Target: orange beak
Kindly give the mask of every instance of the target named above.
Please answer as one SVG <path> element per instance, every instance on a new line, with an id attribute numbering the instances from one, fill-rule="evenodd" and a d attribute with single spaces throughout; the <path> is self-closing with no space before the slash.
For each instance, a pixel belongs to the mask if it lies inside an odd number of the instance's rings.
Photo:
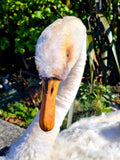
<path id="1" fill-rule="evenodd" d="M 54 125 L 55 117 L 55 102 L 58 90 L 59 84 L 60 84 L 60 80 L 52 79 L 43 79 L 42 82 L 42 100 L 40 113 L 39 124 L 41 129 L 45 131 L 49 131 L 53 129 Z"/>

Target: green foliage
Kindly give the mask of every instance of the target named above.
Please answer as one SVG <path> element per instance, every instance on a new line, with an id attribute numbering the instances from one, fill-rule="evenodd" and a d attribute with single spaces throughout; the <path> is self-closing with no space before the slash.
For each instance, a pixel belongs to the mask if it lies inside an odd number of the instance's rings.
<path id="1" fill-rule="evenodd" d="M 102 114 L 102 112 L 107 113 L 112 112 L 112 105 L 110 104 L 114 103 L 115 98 L 116 100 L 116 96 L 113 92 L 113 90 L 112 86 L 108 85 L 106 86 L 99 84 L 93 84 L 92 89 L 93 87 L 92 93 L 90 93 L 91 88 L 91 84 L 89 83 L 81 83 L 80 87 L 77 94 L 74 104 L 74 108 L 73 119 L 71 116 L 72 123 L 78 120 L 79 120 L 84 117 L 89 117 L 94 115 L 98 116 Z M 65 118 L 62 127 L 61 125 L 61 130 L 66 128 L 68 119 L 68 118 L 69 113 Z"/>
<path id="2" fill-rule="evenodd" d="M 89 116 L 94 114 L 95 115 L 99 115 L 103 112 L 107 113 L 110 112 L 111 112 L 111 103 L 114 102 L 115 96 L 115 94 L 113 94 L 113 90 L 111 86 L 108 85 L 106 86 L 98 84 L 99 85 L 94 84 L 92 87 L 93 89 L 91 94 L 90 91 L 91 86 L 92 85 L 88 84 L 81 83 L 81 85 L 78 92 L 75 103 L 77 108 L 79 109 L 79 112 L 87 112 L 87 113 Z"/>
<path id="3" fill-rule="evenodd" d="M 20 0 L 16 1 L 12 0 L 1 0 L 0 3 L 1 8 L 0 11 L 0 34 L 1 32 L 0 43 L 1 49 L 0 51 L 6 53 L 7 49 L 11 48 L 12 52 L 17 53 L 25 54 L 26 53 L 34 53 L 35 47 L 36 42 L 40 34 L 44 29 L 47 26 L 58 18 L 61 18 L 62 16 L 69 15 L 73 15 L 81 18 L 86 25 L 87 25 L 88 12 L 88 2 L 79 1 L 75 3 L 71 1 L 69 8 L 64 1 L 60 0 L 55 0 L 57 1 L 51 0 L 41 0 L 43 1 L 35 0 L 30 1 L 26 0 Z"/>
<path id="4" fill-rule="evenodd" d="M 120 76 L 120 68 L 117 55 L 114 43 L 113 44 L 113 39 L 112 32 L 110 30 L 110 24 L 109 26 L 107 19 L 102 15 L 104 14 L 98 14 L 98 16 L 99 16 L 103 26 L 104 26 L 104 28 L 108 38 L 110 46 L 112 50 L 115 60 L 118 70 Z"/>
<path id="5" fill-rule="evenodd" d="M 5 51 L 9 48 L 12 48 L 14 53 L 19 53 L 24 54 L 27 52 L 34 53 L 35 47 L 36 42 L 42 30 L 48 25 L 57 19 L 59 16 L 57 12 L 59 12 L 62 16 L 66 14 L 70 15 L 74 12 L 68 8 L 65 4 L 63 4 L 61 0 L 57 1 L 49 0 L 42 0 L 44 1 L 34 0 L 30 1 L 24 0 L 26 1 L 21 0 L 17 1 L 11 0 L 1 0 L 0 4 L 1 6 L 0 15 L 0 31 L 2 34 L 0 41 L 1 51 Z"/>
<path id="6" fill-rule="evenodd" d="M 26 107 L 23 102 L 17 102 L 17 101 L 14 103 L 8 103 L 6 108 L 4 109 L 0 109 L 0 116 L 7 117 L 12 117 L 13 119 L 17 118 L 21 120 L 21 121 L 25 121 L 26 124 L 24 125 L 27 126 L 32 122 L 34 117 L 35 117 L 37 113 L 37 109 L 35 108 Z"/>
<path id="7" fill-rule="evenodd" d="M 114 61 L 117 67 L 118 78 L 120 75 L 120 71 L 119 58 L 116 51 L 115 44 L 114 45 L 112 30 L 111 32 L 110 26 L 107 20 L 103 14 L 98 14 L 98 13 L 96 14 L 91 14 L 89 18 L 89 29 L 87 32 L 87 49 L 89 60 L 90 71 L 90 75 L 91 83 L 93 82 L 94 75 L 93 73 L 97 74 L 95 75 L 99 75 L 102 73 L 102 81 L 105 85 L 108 81 L 108 74 L 112 71 L 110 71 L 112 66 L 109 62 Z"/>

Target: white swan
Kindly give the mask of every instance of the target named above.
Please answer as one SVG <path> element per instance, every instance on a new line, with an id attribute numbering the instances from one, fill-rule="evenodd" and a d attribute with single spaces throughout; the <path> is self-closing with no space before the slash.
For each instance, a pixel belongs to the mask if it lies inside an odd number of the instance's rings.
<path id="1" fill-rule="evenodd" d="M 69 129 L 64 131 L 58 135 L 59 130 L 63 120 L 71 105 L 76 95 L 82 76 L 84 69 L 86 58 L 86 30 L 84 26 L 80 20 L 74 17 L 67 16 L 62 19 L 59 19 L 45 29 L 42 33 L 37 42 L 36 49 L 35 58 L 38 71 L 43 80 L 43 98 L 41 107 L 40 118 L 38 114 L 33 121 L 21 138 L 17 142 L 13 143 L 8 154 L 1 159 L 10 160 L 76 160 L 101 160 L 105 159 L 114 160 L 120 159 L 120 138 L 118 138 L 120 134 L 120 130 L 119 123 L 120 119 L 119 112 L 114 115 L 103 116 L 84 119 L 72 125 Z M 107 135 L 109 130 L 113 135 Z"/>

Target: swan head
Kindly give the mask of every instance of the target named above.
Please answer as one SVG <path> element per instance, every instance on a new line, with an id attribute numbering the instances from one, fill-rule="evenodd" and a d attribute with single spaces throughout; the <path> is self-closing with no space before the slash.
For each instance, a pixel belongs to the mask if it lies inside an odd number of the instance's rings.
<path id="1" fill-rule="evenodd" d="M 83 29 L 85 29 L 85 28 L 81 21 L 77 18 L 71 16 L 67 16 L 62 19 L 59 19 L 50 25 L 43 31 L 38 39 L 36 46 L 35 53 L 35 61 L 36 65 L 39 75 L 42 79 L 42 88 L 43 92 L 42 97 L 42 101 L 40 115 L 40 121 L 39 119 L 40 126 L 43 130 L 47 131 L 51 130 L 54 126 L 55 108 L 55 101 L 57 93 L 58 88 L 61 81 L 65 80 L 76 63 L 80 55 L 80 52 L 82 48 L 81 38 L 85 36 L 84 35 Z"/>

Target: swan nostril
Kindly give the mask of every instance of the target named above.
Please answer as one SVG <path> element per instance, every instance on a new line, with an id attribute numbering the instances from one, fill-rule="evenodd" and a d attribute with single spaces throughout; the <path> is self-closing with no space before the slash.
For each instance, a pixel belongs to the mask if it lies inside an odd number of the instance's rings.
<path id="1" fill-rule="evenodd" d="M 53 92 L 54 88 L 52 86 L 51 91 L 51 95 Z"/>

